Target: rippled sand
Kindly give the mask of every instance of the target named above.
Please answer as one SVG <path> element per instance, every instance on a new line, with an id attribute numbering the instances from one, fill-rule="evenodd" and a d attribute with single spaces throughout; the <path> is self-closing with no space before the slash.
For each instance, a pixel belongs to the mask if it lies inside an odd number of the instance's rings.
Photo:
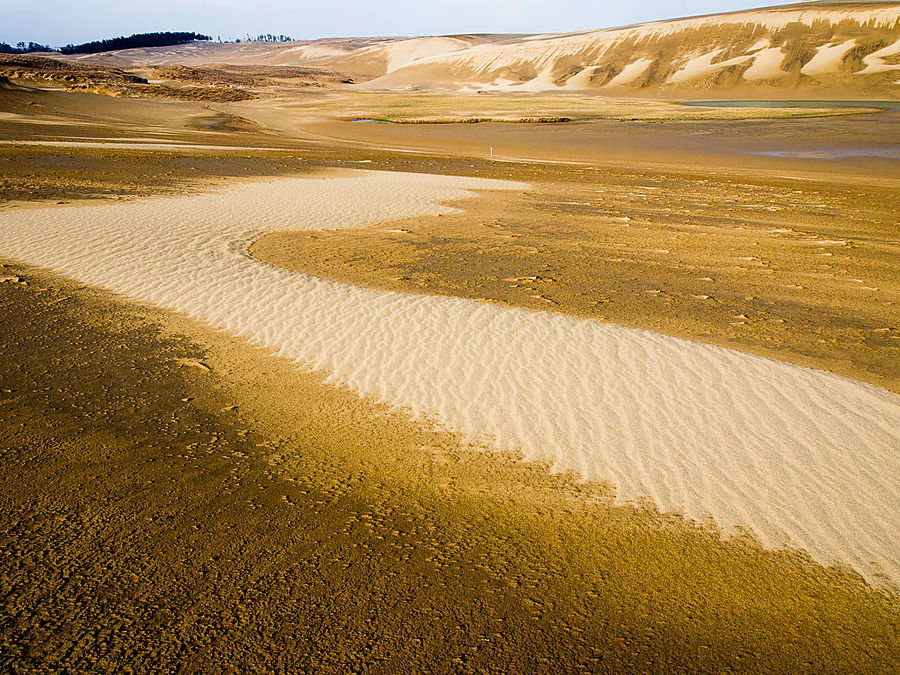
<path id="1" fill-rule="evenodd" d="M 462 198 L 471 189 L 524 189 L 518 184 L 453 177 L 361 172 L 337 177 L 253 183 L 215 194 L 94 207 L 13 210 L 0 215 L 0 245 L 7 254 L 189 315 L 248 338 L 308 366 L 330 372 L 332 380 L 435 419 L 474 438 L 490 437 L 499 448 L 520 449 L 530 458 L 552 458 L 557 469 L 573 469 L 583 477 L 611 482 L 622 499 L 649 496 L 660 508 L 751 530 L 769 547 L 787 543 L 806 549 L 820 562 L 845 562 L 871 580 L 900 580 L 900 557 L 896 545 L 900 506 L 900 398 L 876 388 L 826 374 L 710 346 L 576 318 L 504 308 L 453 298 L 419 297 L 368 290 L 280 270 L 249 258 L 244 249 L 255 235 L 272 230 L 362 226 L 389 219 L 442 211 L 438 202 Z"/>

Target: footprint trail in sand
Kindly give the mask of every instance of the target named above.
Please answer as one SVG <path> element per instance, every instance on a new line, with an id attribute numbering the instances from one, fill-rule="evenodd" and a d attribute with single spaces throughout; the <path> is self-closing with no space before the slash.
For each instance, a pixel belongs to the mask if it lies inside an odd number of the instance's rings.
<path id="1" fill-rule="evenodd" d="M 470 300 L 375 291 L 282 270 L 248 257 L 247 243 L 264 231 L 365 226 L 409 216 L 449 211 L 439 202 L 463 198 L 473 189 L 525 189 L 519 184 L 458 177 L 377 172 L 358 172 L 316 179 L 290 179 L 244 184 L 218 193 L 99 206 L 11 209 L 0 212 L 0 254 L 54 269 L 77 279 L 182 312 L 245 337 L 312 368 L 328 371 L 331 379 L 504 449 L 519 449 L 529 458 L 549 458 L 556 468 L 612 483 L 621 499 L 649 496 L 659 508 L 751 530 L 769 548 L 787 544 L 806 549 L 819 562 L 847 564 L 871 581 L 900 583 L 900 397 L 847 379 L 717 347 L 557 314 L 503 308 Z"/>

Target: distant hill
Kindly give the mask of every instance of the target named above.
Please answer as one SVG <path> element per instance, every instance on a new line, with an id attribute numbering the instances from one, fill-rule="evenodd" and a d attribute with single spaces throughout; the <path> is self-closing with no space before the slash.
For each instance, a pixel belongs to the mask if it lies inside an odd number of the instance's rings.
<path id="1" fill-rule="evenodd" d="M 259 41 L 234 43 L 198 42 L 173 46 L 122 50 L 111 52 L 72 56 L 73 59 L 125 68 L 132 68 L 150 65 L 173 65 L 202 66 L 214 64 L 274 66 L 314 66 L 351 75 L 356 82 L 375 78 L 420 58 L 509 38 L 505 36 L 466 35 L 420 38 L 384 37 L 330 38 L 315 40 L 272 43 Z"/>
<path id="2" fill-rule="evenodd" d="M 227 44 L 204 42 L 83 55 L 69 57 L 124 68 L 173 64 L 191 65 L 230 64 L 281 66 L 308 66 L 346 75 L 363 88 L 395 90 L 503 91 L 520 92 L 566 91 L 628 96 L 770 98 L 900 98 L 900 3 L 864 0 L 823 0 L 815 2 L 566 34 L 520 35 L 459 35 L 405 38 L 398 37 L 342 38 L 280 43 L 258 42 Z"/>
<path id="3" fill-rule="evenodd" d="M 366 86 L 386 89 L 413 88 L 526 91 L 580 90 L 625 94 L 676 93 L 680 95 L 732 91 L 741 94 L 784 92 L 792 97 L 800 89 L 822 94 L 900 96 L 900 5 L 895 2 L 821 2 L 652 23 L 623 28 L 562 35 L 540 35 L 423 57 L 369 82 Z"/>

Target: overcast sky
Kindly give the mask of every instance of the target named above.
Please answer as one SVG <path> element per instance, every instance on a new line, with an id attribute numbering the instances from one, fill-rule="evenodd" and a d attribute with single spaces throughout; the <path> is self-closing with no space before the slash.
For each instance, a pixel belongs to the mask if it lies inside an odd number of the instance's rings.
<path id="1" fill-rule="evenodd" d="M 737 0 L 385 0 L 205 0 L 0 0 L 0 41 L 13 44 L 21 40 L 56 46 L 136 33 L 159 31 L 193 31 L 227 39 L 268 33 L 290 35 L 298 39 L 345 36 L 406 35 L 434 35 L 460 33 L 525 33 L 558 32 L 602 28 L 660 19 L 735 10 L 790 2 Z"/>

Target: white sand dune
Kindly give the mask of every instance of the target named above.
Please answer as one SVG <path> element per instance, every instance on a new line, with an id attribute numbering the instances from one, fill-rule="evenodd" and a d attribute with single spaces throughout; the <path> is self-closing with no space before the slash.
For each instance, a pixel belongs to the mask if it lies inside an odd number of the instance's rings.
<path id="1" fill-rule="evenodd" d="M 583 90 L 608 86 L 632 88 L 637 91 L 731 88 L 747 83 L 754 86 L 793 87 L 810 84 L 796 76 L 805 63 L 788 57 L 789 46 L 803 44 L 812 54 L 810 71 L 802 74 L 828 75 L 829 86 L 863 95 L 874 87 L 892 96 L 890 77 L 873 77 L 898 68 L 885 60 L 896 54 L 893 45 L 863 57 L 865 68 L 852 73 L 841 64 L 847 51 L 822 50 L 853 35 L 851 44 L 872 50 L 885 39 L 896 40 L 900 30 L 900 5 L 886 2 L 872 3 L 838 2 L 734 12 L 567 34 L 530 36 L 481 44 L 422 56 L 365 83 L 364 88 L 494 89 L 499 78 L 503 79 L 502 90 L 527 91 Z M 737 70 L 737 77 L 721 76 L 729 68 Z"/>
<path id="2" fill-rule="evenodd" d="M 866 67 L 860 71 L 860 74 L 876 73 L 896 70 L 900 69 L 900 64 L 890 64 L 885 61 L 890 57 L 896 57 L 900 52 L 900 40 L 896 40 L 898 41 L 863 58 L 863 62 Z"/>
<path id="3" fill-rule="evenodd" d="M 745 55 L 713 63 L 713 60 L 726 50 L 718 49 L 697 57 L 691 60 L 669 78 L 669 82 L 674 83 L 680 83 L 689 81 L 709 74 L 720 69 L 734 65 L 742 65 L 753 60 L 754 57 Z"/>
<path id="4" fill-rule="evenodd" d="M 643 74 L 654 63 L 653 59 L 646 58 L 642 58 L 626 65 L 619 74 L 614 77 L 607 83 L 607 87 L 611 87 L 624 86 L 630 84 Z M 571 81 L 575 78 L 571 78 L 567 83 L 571 87 Z"/>
<path id="5" fill-rule="evenodd" d="M 750 81 L 754 81 L 779 78 L 785 76 L 786 72 L 782 70 L 781 65 L 784 60 L 785 55 L 780 47 L 766 47 L 757 52 L 751 65 L 743 73 L 743 79 Z"/>
<path id="6" fill-rule="evenodd" d="M 89 62 L 126 67 L 175 64 L 197 66 L 214 64 L 272 66 L 296 66 L 319 67 L 366 79 L 387 74 L 420 59 L 458 51 L 478 44 L 508 39 L 505 35 L 459 36 L 325 38 L 311 41 L 218 43 L 214 42 L 196 42 L 173 46 L 129 49 L 96 54 L 63 56 L 54 53 L 47 56 L 82 62 Z"/>
<path id="7" fill-rule="evenodd" d="M 0 210 L 0 253 L 187 314 L 271 348 L 307 366 L 329 372 L 331 380 L 406 408 L 501 448 L 520 449 L 530 458 L 550 458 L 556 467 L 613 483 L 622 499 L 649 496 L 660 508 L 753 531 L 765 546 L 801 546 L 820 562 L 848 564 L 871 581 L 900 581 L 900 397 L 843 378 L 703 344 L 550 313 L 508 309 L 468 300 L 373 291 L 274 268 L 245 255 L 247 242 L 268 230 L 358 227 L 411 215 L 447 211 L 438 201 L 464 197 L 470 189 L 523 189 L 522 185 L 465 178 L 393 173 L 361 172 L 322 179 L 286 179 L 242 185 L 214 194 L 98 206 Z"/>
<path id="8" fill-rule="evenodd" d="M 219 43 L 215 42 L 195 42 L 173 46 L 137 48 L 90 54 L 64 56 L 55 53 L 46 55 L 56 58 L 66 58 L 73 61 L 108 64 L 126 68 L 150 65 L 168 65 L 177 64 L 193 66 L 215 64 L 280 66 L 285 65 L 305 65 L 312 61 L 335 57 L 339 58 L 355 50 L 363 50 L 373 45 L 394 41 L 399 38 L 377 38 L 338 38 L 274 43 L 266 42 Z"/>
<path id="9" fill-rule="evenodd" d="M 472 45 L 468 42 L 454 37 L 424 37 L 399 41 L 383 45 L 374 46 L 357 52 L 358 56 L 383 58 L 387 61 L 386 72 L 390 73 L 419 59 L 466 49 Z"/>
<path id="10" fill-rule="evenodd" d="M 845 54 L 856 44 L 856 39 L 844 41 L 836 44 L 827 44 L 817 48 L 816 53 L 801 69 L 802 74 L 814 76 L 836 72 Z"/>

